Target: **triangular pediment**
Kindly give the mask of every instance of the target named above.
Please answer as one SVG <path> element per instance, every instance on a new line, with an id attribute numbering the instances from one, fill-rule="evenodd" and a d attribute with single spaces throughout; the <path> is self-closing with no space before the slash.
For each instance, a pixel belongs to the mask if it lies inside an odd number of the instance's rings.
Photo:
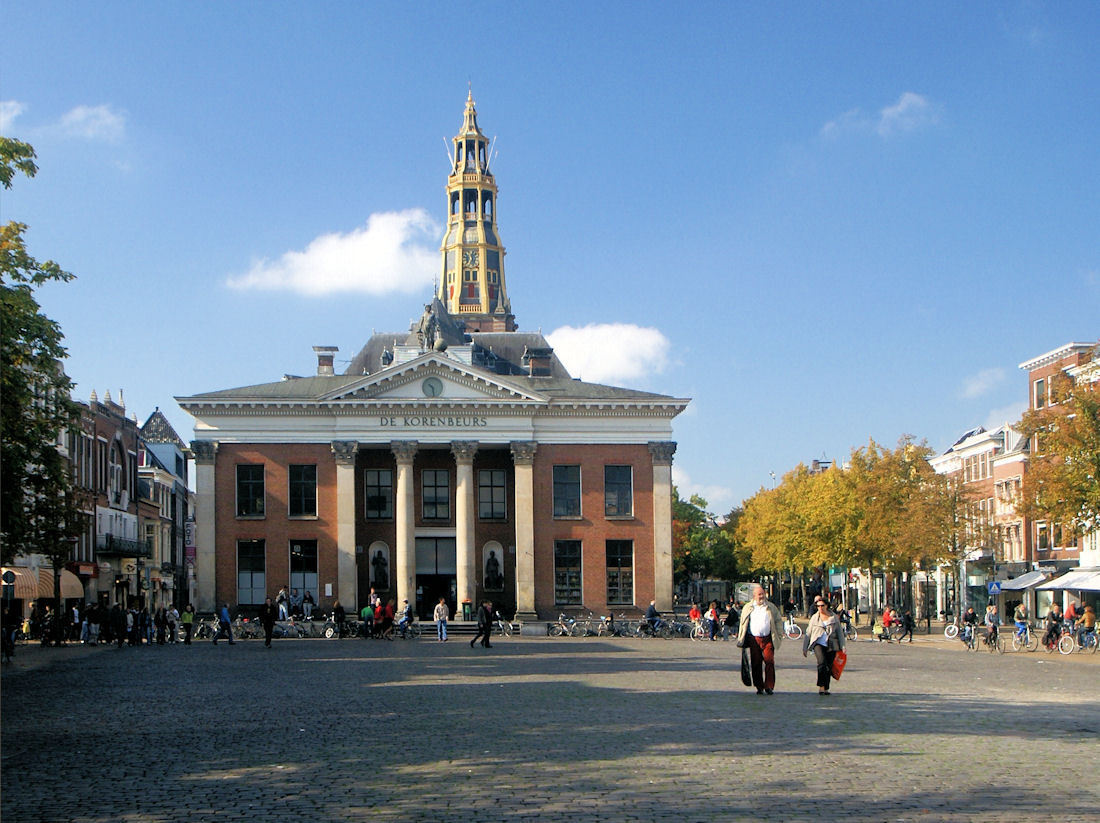
<path id="1" fill-rule="evenodd" d="M 513 381 L 479 368 L 470 366 L 434 352 L 425 354 L 409 362 L 368 375 L 320 398 L 323 403 L 356 400 L 371 400 L 395 402 L 416 402 L 435 401 L 448 403 L 461 402 L 546 402 L 548 398 Z"/>

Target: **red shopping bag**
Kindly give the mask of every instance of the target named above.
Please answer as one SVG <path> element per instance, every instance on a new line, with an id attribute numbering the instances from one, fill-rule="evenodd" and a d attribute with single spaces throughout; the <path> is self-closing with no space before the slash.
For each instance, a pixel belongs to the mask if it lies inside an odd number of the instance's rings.
<path id="1" fill-rule="evenodd" d="M 831 672 L 833 678 L 839 680 L 846 665 L 847 659 L 847 653 L 843 650 L 839 650 L 836 654 L 832 663 Z"/>

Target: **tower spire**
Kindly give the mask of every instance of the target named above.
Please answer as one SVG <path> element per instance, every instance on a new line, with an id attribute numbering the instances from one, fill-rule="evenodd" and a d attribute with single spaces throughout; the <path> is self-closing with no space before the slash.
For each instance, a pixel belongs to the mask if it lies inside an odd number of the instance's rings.
<path id="1" fill-rule="evenodd" d="M 436 294 L 449 313 L 465 323 L 470 331 L 514 331 L 516 327 L 507 295 L 503 266 L 505 250 L 499 239 L 496 221 L 497 186 L 489 168 L 489 141 L 478 126 L 476 106 L 470 86 L 460 132 L 453 138 L 452 169 L 447 181 L 448 214 L 447 229 L 441 245 L 442 273 Z"/>

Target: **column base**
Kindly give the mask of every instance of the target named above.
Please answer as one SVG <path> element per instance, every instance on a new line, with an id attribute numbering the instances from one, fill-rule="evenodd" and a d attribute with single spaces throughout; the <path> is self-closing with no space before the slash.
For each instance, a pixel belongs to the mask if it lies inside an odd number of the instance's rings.
<path id="1" fill-rule="evenodd" d="M 527 612 L 517 611 L 513 620 L 520 622 L 533 622 L 539 620 L 538 615 L 532 611 Z"/>

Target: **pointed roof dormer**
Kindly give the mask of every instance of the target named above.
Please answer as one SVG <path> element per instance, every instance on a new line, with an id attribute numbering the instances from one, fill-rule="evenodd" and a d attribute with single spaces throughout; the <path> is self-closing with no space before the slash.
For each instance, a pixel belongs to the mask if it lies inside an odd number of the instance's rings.
<path id="1" fill-rule="evenodd" d="M 490 170 L 492 147 L 478 124 L 476 107 L 471 90 L 468 94 L 461 130 L 452 140 L 451 171 L 447 181 L 448 213 L 447 229 L 441 245 L 442 269 L 437 295 L 448 311 L 472 332 L 495 332 L 514 331 L 516 326 L 507 295 L 503 264 L 505 251 L 498 234 L 496 219 L 497 186 Z"/>

